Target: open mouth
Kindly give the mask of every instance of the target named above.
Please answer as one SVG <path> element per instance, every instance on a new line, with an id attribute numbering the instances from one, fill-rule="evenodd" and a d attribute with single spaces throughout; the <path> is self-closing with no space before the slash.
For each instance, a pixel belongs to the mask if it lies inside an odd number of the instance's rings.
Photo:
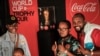
<path id="1" fill-rule="evenodd" d="M 74 28 L 78 31 L 80 31 L 80 27 L 78 26 Z"/>

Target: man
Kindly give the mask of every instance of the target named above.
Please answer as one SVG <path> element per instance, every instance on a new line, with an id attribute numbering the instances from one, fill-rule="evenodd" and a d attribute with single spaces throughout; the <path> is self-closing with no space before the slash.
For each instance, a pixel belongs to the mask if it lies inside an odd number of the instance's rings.
<path id="1" fill-rule="evenodd" d="M 25 53 L 25 56 L 31 56 L 28 46 L 27 42 L 25 38 L 21 33 L 20 35 L 17 31 L 18 27 L 18 21 L 16 17 L 12 15 L 11 14 L 7 20 L 6 24 L 7 32 L 3 35 L 1 36 L 0 45 L 1 45 L 0 49 L 1 47 L 0 51 L 0 55 L 3 56 L 12 56 L 12 52 L 14 48 L 18 47 L 23 49 Z"/>
<path id="2" fill-rule="evenodd" d="M 100 35 L 100 25 L 93 24 L 85 21 L 85 19 L 84 15 L 80 13 L 77 13 L 72 17 L 73 25 L 76 31 L 78 36 L 78 40 L 80 41 L 81 46 L 85 48 L 84 50 L 82 47 L 81 51 L 82 49 L 83 54 L 87 55 L 91 55 L 89 54 L 94 55 L 92 54 L 96 55 L 98 55 L 96 54 L 100 55 L 98 50 L 97 52 L 96 50 L 100 49 L 100 42 L 99 44 L 100 38 L 99 39 Z M 89 50 L 92 52 L 87 51 Z M 86 49 L 86 50 L 85 51 L 85 49 Z"/>
<path id="3" fill-rule="evenodd" d="M 61 55 L 59 54 L 60 51 L 61 53 L 66 53 L 68 56 L 74 56 L 74 55 L 78 56 L 79 54 L 78 54 L 78 46 L 79 46 L 79 44 L 78 41 L 70 34 L 70 28 L 71 28 L 71 25 L 69 21 L 66 20 L 63 20 L 58 23 L 57 30 L 61 38 L 61 39 L 58 40 L 58 42 L 57 42 L 58 44 L 56 44 L 56 41 L 55 44 L 52 46 L 52 50 L 53 50 L 54 54 L 56 56 L 57 54 L 58 56 Z M 68 43 L 68 45 L 65 44 Z M 62 55 L 65 55 L 65 54 L 62 54 Z M 67 47 L 65 48 L 65 47 Z M 58 50 L 58 52 L 57 51 Z M 59 55 L 58 54 L 59 54 Z"/>

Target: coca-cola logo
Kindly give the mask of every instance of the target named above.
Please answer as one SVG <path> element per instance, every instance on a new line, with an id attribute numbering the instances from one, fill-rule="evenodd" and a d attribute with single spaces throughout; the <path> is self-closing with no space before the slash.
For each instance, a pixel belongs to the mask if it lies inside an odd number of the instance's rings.
<path id="1" fill-rule="evenodd" d="M 67 8 L 66 6 L 67 10 L 67 13 L 70 13 L 71 16 L 69 17 L 74 17 L 72 16 L 76 13 L 80 13 L 84 14 L 84 15 L 86 19 L 86 21 L 93 22 L 97 21 L 100 14 L 100 5 L 99 0 L 83 0 L 85 1 L 77 0 L 70 0 L 69 2 L 68 0 L 66 4 Z"/>
<path id="2" fill-rule="evenodd" d="M 89 2 L 88 3 L 82 4 L 74 3 L 71 8 L 72 12 L 77 12 L 75 11 L 80 12 L 95 12 L 96 11 L 96 7 L 97 3 Z"/>

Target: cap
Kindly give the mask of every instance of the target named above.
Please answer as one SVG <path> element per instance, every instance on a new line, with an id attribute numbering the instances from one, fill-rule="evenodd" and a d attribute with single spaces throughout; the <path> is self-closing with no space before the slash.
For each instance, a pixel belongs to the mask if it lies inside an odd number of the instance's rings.
<path id="1" fill-rule="evenodd" d="M 6 24 L 10 24 L 10 25 L 14 23 L 18 23 L 18 21 L 17 17 L 13 16 L 15 15 L 10 15 L 6 22 Z"/>

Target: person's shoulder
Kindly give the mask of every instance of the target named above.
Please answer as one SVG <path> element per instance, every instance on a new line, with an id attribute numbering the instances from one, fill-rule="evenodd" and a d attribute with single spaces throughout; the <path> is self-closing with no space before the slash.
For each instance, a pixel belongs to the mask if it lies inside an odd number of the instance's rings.
<path id="1" fill-rule="evenodd" d="M 24 35 L 19 33 L 18 35 L 20 36 L 24 36 Z"/>
<path id="2" fill-rule="evenodd" d="M 6 36 L 6 33 L 4 33 L 4 34 L 0 36 L 0 38 L 1 38 Z"/>
<path id="3" fill-rule="evenodd" d="M 87 22 L 84 28 L 84 32 L 87 33 L 93 31 L 95 29 L 100 29 L 100 25 L 88 22 Z"/>
<path id="4" fill-rule="evenodd" d="M 18 35 L 21 37 L 26 37 L 24 35 L 19 33 Z"/>
<path id="5" fill-rule="evenodd" d="M 86 29 L 98 28 L 100 29 L 100 25 L 98 24 L 87 22 L 85 26 L 85 30 Z"/>
<path id="6" fill-rule="evenodd" d="M 5 33 L 4 34 L 0 36 L 0 39 L 5 39 L 7 34 L 7 32 Z"/>
<path id="7" fill-rule="evenodd" d="M 24 35 L 22 34 L 18 34 L 19 38 L 19 39 L 24 40 L 26 39 Z"/>
<path id="8" fill-rule="evenodd" d="M 25 45 L 26 43 L 26 39 L 24 35 L 23 34 L 19 34 L 19 41 L 21 45 Z"/>
<path id="9" fill-rule="evenodd" d="M 91 38 L 95 38 L 100 36 L 100 29 L 94 29 L 92 32 L 91 36 L 93 37 Z"/>

